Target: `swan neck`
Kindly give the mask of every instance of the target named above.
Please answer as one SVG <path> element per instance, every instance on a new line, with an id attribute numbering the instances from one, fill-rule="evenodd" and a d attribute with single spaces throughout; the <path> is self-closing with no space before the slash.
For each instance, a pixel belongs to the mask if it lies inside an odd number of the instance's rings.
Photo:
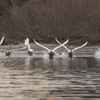
<path id="1" fill-rule="evenodd" d="M 28 43 L 28 50 L 30 50 L 30 45 Z"/>

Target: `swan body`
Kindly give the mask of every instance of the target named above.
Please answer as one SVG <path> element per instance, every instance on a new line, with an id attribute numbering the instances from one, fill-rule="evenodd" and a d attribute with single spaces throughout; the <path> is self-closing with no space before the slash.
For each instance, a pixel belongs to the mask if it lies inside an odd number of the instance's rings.
<path id="1" fill-rule="evenodd" d="M 73 53 L 74 51 L 83 47 L 86 45 L 87 45 L 88 42 L 86 41 L 84 44 L 71 50 L 69 50 L 64 44 L 63 46 L 66 50 L 67 48 L 68 54 L 68 55 L 71 59 L 73 57 Z M 56 37 L 55 40 L 60 44 L 61 44 Z"/>
<path id="2" fill-rule="evenodd" d="M 0 46 L 2 44 L 5 37 L 6 36 L 3 36 L 0 42 Z"/>
<path id="3" fill-rule="evenodd" d="M 73 52 L 71 51 L 69 52 L 68 53 L 68 57 L 72 58 L 73 56 Z"/>
<path id="4" fill-rule="evenodd" d="M 52 59 L 53 59 L 53 58 L 55 54 L 55 53 L 51 51 L 47 54 L 49 54 L 49 58 Z"/>
<path id="5" fill-rule="evenodd" d="M 11 51 L 6 51 L 5 54 L 5 56 L 10 56 L 11 55 Z"/>
<path id="6" fill-rule="evenodd" d="M 35 41 L 35 40 L 34 38 L 34 42 L 38 45 L 42 47 L 48 51 L 48 54 L 50 59 L 54 59 L 53 58 L 55 54 L 55 50 L 56 50 L 61 47 L 69 41 L 69 40 L 66 41 L 62 44 L 61 44 L 53 49 L 54 50 L 51 50 L 48 48 L 42 45 Z"/>
<path id="7" fill-rule="evenodd" d="M 12 49 L 11 51 L 11 47 L 13 46 L 10 46 L 8 50 L 6 50 L 0 49 L 1 52 L 5 52 L 5 56 L 10 56 L 12 52 L 17 51 L 23 50 L 27 48 L 25 47 L 17 49 Z"/>
<path id="8" fill-rule="evenodd" d="M 28 54 L 31 55 L 33 55 L 33 50 L 31 48 L 29 51 L 28 49 Z"/>
<path id="9" fill-rule="evenodd" d="M 33 55 L 33 49 L 30 48 L 29 39 L 28 37 L 25 41 L 25 45 L 28 49 L 28 53 L 29 55 Z"/>

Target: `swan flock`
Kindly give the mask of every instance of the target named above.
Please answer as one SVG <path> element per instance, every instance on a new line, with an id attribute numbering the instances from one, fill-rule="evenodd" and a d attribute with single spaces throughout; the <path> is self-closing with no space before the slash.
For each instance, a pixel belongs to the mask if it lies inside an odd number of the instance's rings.
<path id="1" fill-rule="evenodd" d="M 59 45 L 53 49 L 49 49 L 48 47 L 44 46 L 43 45 L 39 43 L 34 39 L 34 43 L 43 48 L 46 50 L 47 50 L 47 54 L 48 54 L 50 59 L 53 59 L 54 55 L 58 54 L 55 52 L 58 48 L 63 47 L 67 50 L 67 53 L 68 57 L 72 58 L 73 57 L 73 53 L 74 51 L 83 47 L 87 45 L 88 42 L 87 41 L 82 45 L 71 50 L 68 48 L 66 47 L 68 46 L 64 46 L 68 43 L 69 39 L 68 39 L 63 43 L 59 42 L 57 38 L 55 38 L 56 41 Z M 16 49 L 12 49 L 11 50 L 12 46 L 11 44 L 10 46 L 7 50 L 3 49 L 0 49 L 1 52 L 5 52 L 5 56 L 10 56 L 12 52 L 17 51 L 18 51 L 22 50 L 27 49 L 27 53 L 31 56 L 34 54 L 34 50 L 33 49 L 32 50 L 30 45 L 29 42 L 29 38 L 26 38 L 25 42 L 24 43 L 25 46 L 21 48 Z M 4 40 L 5 36 L 3 36 L 0 42 L 0 44 L 1 46 Z"/>

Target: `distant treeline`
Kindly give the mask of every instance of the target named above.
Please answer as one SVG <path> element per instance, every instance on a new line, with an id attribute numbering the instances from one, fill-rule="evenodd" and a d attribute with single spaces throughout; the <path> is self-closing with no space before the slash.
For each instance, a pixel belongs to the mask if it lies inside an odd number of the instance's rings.
<path id="1" fill-rule="evenodd" d="M 34 38 L 38 41 L 46 43 L 56 43 L 55 39 L 53 38 L 57 37 L 62 42 L 63 42 L 69 38 L 69 44 L 80 44 L 86 42 L 84 41 L 89 41 L 89 44 L 100 44 L 100 0 L 0 0 L 0 38 L 4 35 L 6 36 L 5 41 L 5 43 L 12 43 L 12 41 L 19 42 L 20 40 L 20 42 L 27 37 L 29 37 L 31 42 L 32 42 Z"/>

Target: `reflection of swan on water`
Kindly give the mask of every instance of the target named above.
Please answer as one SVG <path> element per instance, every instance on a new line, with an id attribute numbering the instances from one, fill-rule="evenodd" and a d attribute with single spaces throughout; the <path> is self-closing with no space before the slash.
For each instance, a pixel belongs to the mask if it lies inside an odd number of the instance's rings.
<path id="1" fill-rule="evenodd" d="M 0 46 L 2 44 L 5 37 L 6 36 L 3 36 L 0 42 Z"/>
<path id="2" fill-rule="evenodd" d="M 25 69 L 29 69 L 30 63 L 30 56 L 28 56 L 25 60 L 25 67 L 26 65 Z"/>
<path id="3" fill-rule="evenodd" d="M 54 50 L 51 50 L 44 46 L 35 41 L 35 40 L 34 38 L 34 42 L 38 45 L 42 47 L 48 51 L 49 58 L 52 59 L 53 59 L 55 53 L 55 49 L 56 50 L 64 45 L 68 42 L 68 40 L 66 41 L 62 44 L 61 44 L 53 49 Z"/>
<path id="4" fill-rule="evenodd" d="M 30 48 L 29 39 L 28 37 L 25 41 L 25 46 L 27 46 L 28 50 L 28 54 L 31 55 L 33 55 L 33 49 Z"/>
<path id="5" fill-rule="evenodd" d="M 63 46 L 66 50 L 67 48 L 68 54 L 68 55 L 71 59 L 73 56 L 73 51 L 74 51 L 83 47 L 86 45 L 87 45 L 88 42 L 86 41 L 83 45 L 75 48 L 71 50 L 69 50 L 64 44 Z M 59 39 L 55 38 L 58 43 L 61 44 L 58 40 Z"/>
<path id="6" fill-rule="evenodd" d="M 6 50 L 0 49 L 1 52 L 5 52 L 5 56 L 10 56 L 12 52 L 17 51 L 23 50 L 27 48 L 25 47 L 17 49 L 13 49 L 11 50 L 12 45 L 11 44 L 8 50 Z"/>

